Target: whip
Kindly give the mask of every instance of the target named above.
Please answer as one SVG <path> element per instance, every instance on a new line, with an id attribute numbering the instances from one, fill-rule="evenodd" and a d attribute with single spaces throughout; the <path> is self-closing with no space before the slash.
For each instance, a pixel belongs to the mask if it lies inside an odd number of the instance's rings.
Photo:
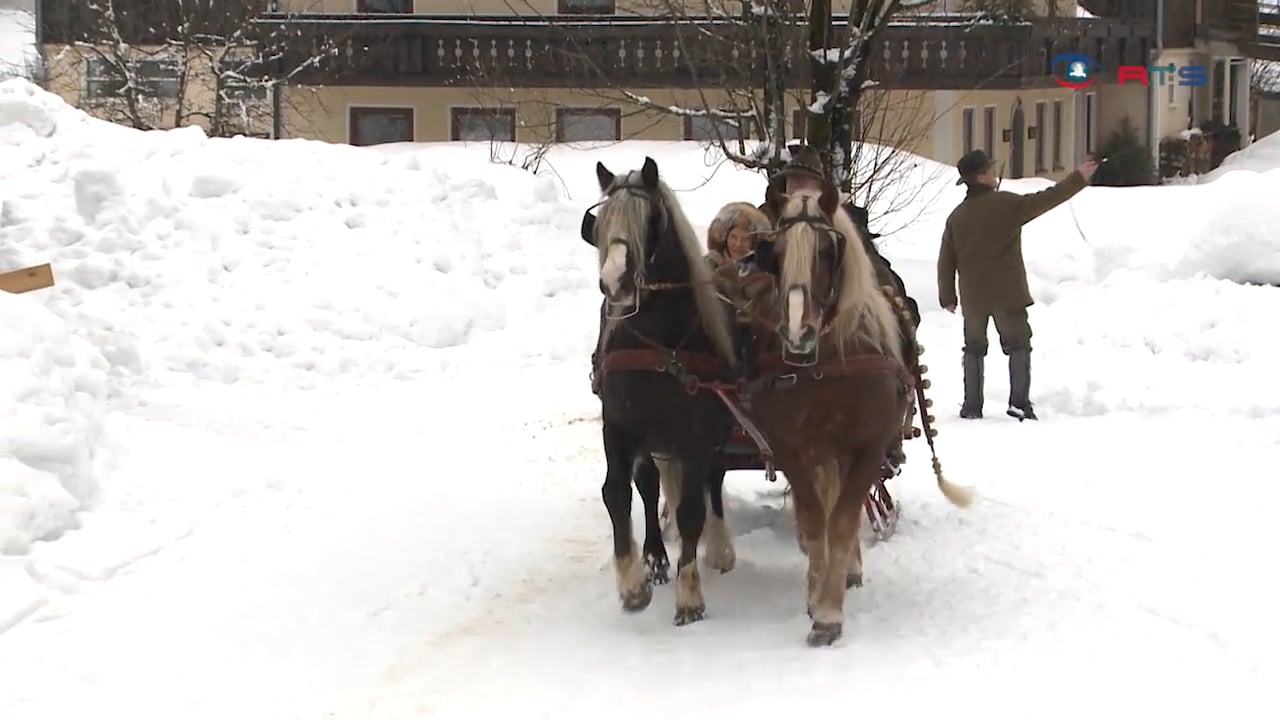
<path id="1" fill-rule="evenodd" d="M 1074 224 L 1081 239 L 1085 244 L 1091 248 L 1093 248 L 1092 244 L 1089 242 L 1080 225 L 1074 209 L 1073 201 L 1074 197 L 1066 201 Z M 1098 161 L 1100 165 L 1107 163 L 1109 161 L 1109 157 L 1103 157 Z"/>

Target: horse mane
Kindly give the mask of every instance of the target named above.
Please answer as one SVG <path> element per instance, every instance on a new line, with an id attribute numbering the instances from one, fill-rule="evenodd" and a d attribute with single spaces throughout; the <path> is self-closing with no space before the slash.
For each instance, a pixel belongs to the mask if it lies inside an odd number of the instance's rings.
<path id="1" fill-rule="evenodd" d="M 666 219 L 674 229 L 689 271 L 691 287 L 702 325 L 717 353 L 732 367 L 737 366 L 732 319 L 718 297 L 711 269 L 703 256 L 702 243 L 672 191 L 664 181 L 659 178 L 657 190 Z M 611 228 L 621 225 L 632 257 L 640 259 L 645 257 L 643 241 L 647 233 L 649 201 L 641 196 L 624 193 L 601 206 L 597 228 Z M 641 170 L 634 170 L 618 177 L 614 184 L 642 185 Z M 610 242 L 596 242 L 601 264 L 606 260 Z M 644 282 L 644 261 L 637 261 L 639 281 Z"/>
<path id="2" fill-rule="evenodd" d="M 843 261 L 840 268 L 836 313 L 831 329 L 841 356 L 853 344 L 867 344 L 877 352 L 904 363 L 899 335 L 901 331 L 893 307 L 880 289 L 872 261 L 864 246 L 861 233 L 844 208 L 838 206 L 831 220 L 832 227 L 844 237 Z M 819 240 L 818 231 L 807 223 L 800 222 L 790 226 L 786 233 L 786 245 L 781 271 L 782 278 L 781 287 L 786 287 L 796 278 L 811 279 Z M 781 219 L 805 214 L 807 204 L 817 211 L 821 191 L 815 190 L 801 190 L 790 194 L 780 213 Z"/>

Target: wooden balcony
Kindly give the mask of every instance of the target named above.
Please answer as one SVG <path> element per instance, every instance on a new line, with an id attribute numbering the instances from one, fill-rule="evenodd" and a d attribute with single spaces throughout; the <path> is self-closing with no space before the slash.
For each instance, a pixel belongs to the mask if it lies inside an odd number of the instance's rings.
<path id="1" fill-rule="evenodd" d="M 790 24 L 766 34 L 737 22 L 709 19 L 668 20 L 638 17 L 454 17 L 411 15 L 382 18 L 364 16 L 268 15 L 257 20 L 264 53 L 277 58 L 276 72 L 299 84 L 386 86 L 506 86 L 533 88 L 757 87 L 771 47 L 790 87 L 805 87 L 808 71 L 806 27 Z M 1146 63 L 1153 27 L 1151 23 L 1106 19 L 1048 19 L 1016 24 L 976 24 L 972 16 L 916 16 L 894 22 L 884 30 L 872 55 L 871 78 L 888 87 L 904 89 L 1004 89 L 1054 86 L 1049 58 L 1061 52 L 1077 52 L 1093 57 L 1103 66 Z M 838 18 L 831 46 L 843 46 L 846 27 Z M 326 55 L 323 50 L 332 43 L 337 48 Z"/>
<path id="2" fill-rule="evenodd" d="M 33 0 L 40 4 L 40 35 L 42 42 L 52 44 L 87 43 L 101 45 L 118 41 L 129 45 L 154 46 L 169 43 L 219 45 L 235 44 L 244 37 L 248 18 L 258 17 L 269 8 L 269 0 L 112 0 L 109 16 L 106 3 L 86 0 Z"/>
<path id="3" fill-rule="evenodd" d="M 1275 59 L 1280 56 L 1280 4 L 1263 0 L 1201 0 L 1198 8 L 1196 0 L 1165 0 L 1163 9 L 1164 45 L 1171 48 L 1194 48 L 1198 41 L 1235 44 L 1247 56 Z M 1080 0 L 1080 5 L 1092 14 L 1110 19 L 1141 20 L 1154 22 L 1156 18 L 1156 0 Z"/>

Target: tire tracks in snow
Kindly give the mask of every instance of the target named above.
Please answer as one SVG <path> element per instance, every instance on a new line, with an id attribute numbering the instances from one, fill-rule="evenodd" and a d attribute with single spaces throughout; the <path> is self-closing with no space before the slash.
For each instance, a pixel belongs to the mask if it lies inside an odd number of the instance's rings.
<path id="1" fill-rule="evenodd" d="M 424 655 L 445 656 L 455 646 L 508 630 L 521 622 L 523 612 L 533 607 L 559 584 L 581 575 L 584 568 L 596 573 L 608 564 L 608 526 L 590 511 L 598 509 L 598 481 L 603 472 L 603 461 L 592 442 L 598 438 L 599 417 L 579 413 L 529 422 L 512 433 L 530 433 L 520 445 L 504 448 L 504 453 L 519 452 L 526 464 L 539 466 L 538 472 L 528 481 L 544 483 L 547 489 L 573 506 L 548 515 L 547 537 L 519 539 L 537 543 L 539 563 L 515 575 L 501 586 L 473 613 L 425 639 L 419 652 L 401 659 L 385 671 L 385 678 L 392 685 L 411 682 L 415 674 L 423 671 Z M 564 449 L 558 456 L 539 459 L 530 456 L 545 455 L 548 448 Z"/>

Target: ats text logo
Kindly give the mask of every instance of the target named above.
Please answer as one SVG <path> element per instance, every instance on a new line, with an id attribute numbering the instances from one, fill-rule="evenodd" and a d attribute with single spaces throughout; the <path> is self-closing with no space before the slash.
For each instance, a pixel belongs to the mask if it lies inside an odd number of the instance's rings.
<path id="1" fill-rule="evenodd" d="M 1115 70 L 1118 86 L 1135 81 L 1146 87 L 1153 82 L 1160 87 L 1171 84 L 1194 87 L 1208 85 L 1209 73 L 1205 66 L 1195 65 L 1180 66 L 1170 63 L 1162 66 L 1120 65 Z M 1063 53 L 1052 57 L 1050 66 L 1054 79 L 1060 86 L 1072 89 L 1090 88 L 1104 71 L 1098 63 L 1088 56 L 1076 53 Z"/>

